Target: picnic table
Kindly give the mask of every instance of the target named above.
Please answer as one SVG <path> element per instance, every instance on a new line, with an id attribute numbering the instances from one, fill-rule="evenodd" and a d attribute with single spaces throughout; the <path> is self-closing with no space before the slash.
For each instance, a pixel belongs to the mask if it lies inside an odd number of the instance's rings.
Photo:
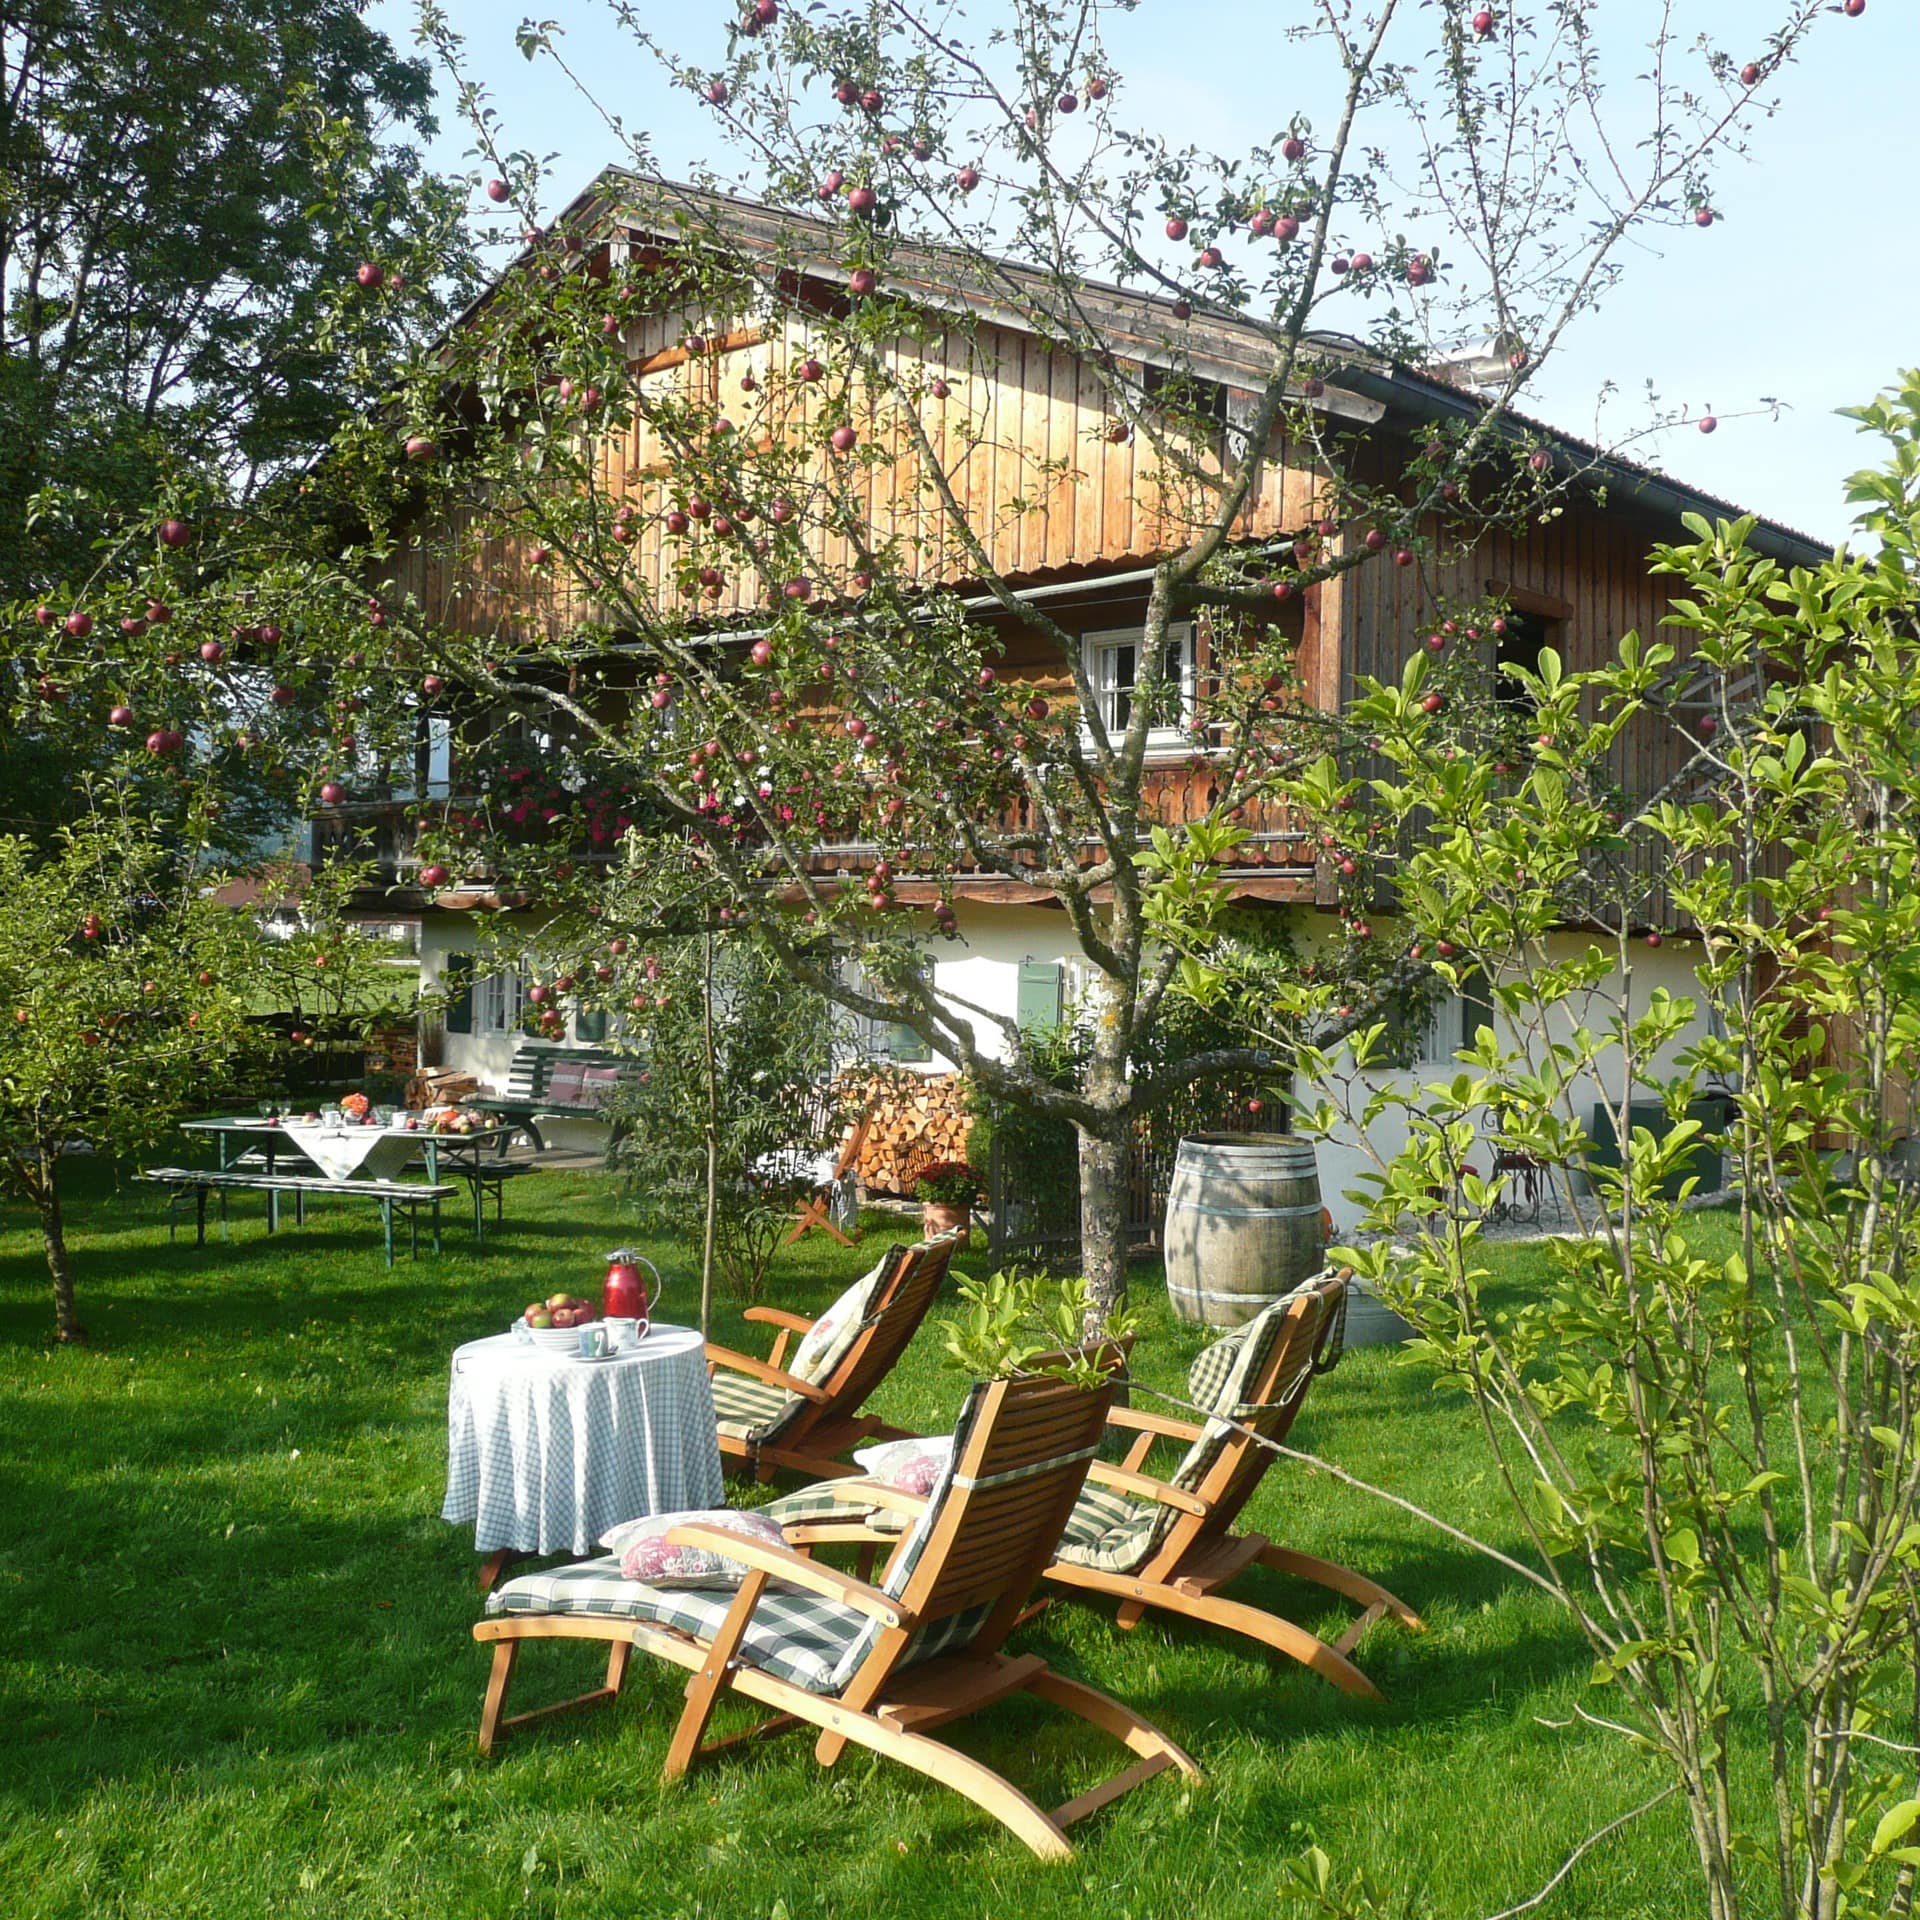
<path id="1" fill-rule="evenodd" d="M 466 1181 L 472 1195 L 475 1241 L 485 1242 L 485 1197 L 494 1194 L 497 1219 L 503 1214 L 505 1180 L 529 1169 L 487 1156 L 490 1148 L 502 1154 L 514 1129 L 490 1125 L 461 1135 L 399 1125 L 367 1125 L 338 1121 L 234 1116 L 183 1121 L 181 1131 L 207 1134 L 215 1140 L 221 1181 L 218 1186 L 224 1219 L 225 1194 L 237 1186 L 257 1185 L 267 1195 L 269 1231 L 277 1228 L 279 1193 L 294 1192 L 297 1223 L 304 1223 L 304 1201 L 309 1192 L 328 1190 L 282 1180 L 279 1162 L 296 1154 L 316 1167 L 329 1185 L 346 1189 L 358 1182 L 393 1183 L 419 1156 L 429 1186 L 440 1186 L 443 1168 L 450 1177 Z M 240 1170 L 255 1155 L 262 1164 L 258 1181 L 247 1180 Z"/>

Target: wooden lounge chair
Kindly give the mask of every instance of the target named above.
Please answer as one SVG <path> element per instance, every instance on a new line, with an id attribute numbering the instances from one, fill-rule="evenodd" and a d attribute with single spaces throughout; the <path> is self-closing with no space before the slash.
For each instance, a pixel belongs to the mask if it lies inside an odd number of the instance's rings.
<path id="1" fill-rule="evenodd" d="M 607 1701 L 620 1694 L 634 1646 L 690 1670 L 684 1704 L 663 1771 L 673 1780 L 714 1748 L 801 1722 L 819 1728 L 815 1758 L 830 1767 L 850 1742 L 906 1764 L 973 1800 L 1045 1859 L 1069 1856 L 1069 1826 L 1171 1766 L 1196 1779 L 1199 1771 L 1181 1748 L 1123 1703 L 1052 1671 L 1038 1655 L 1010 1655 L 1002 1649 L 1073 1508 L 1099 1440 L 1112 1384 L 1091 1391 L 1055 1377 L 1034 1376 L 976 1384 L 958 1420 L 952 1461 L 876 1587 L 802 1555 L 695 1522 L 671 1530 L 669 1543 L 713 1547 L 749 1569 L 737 1592 L 679 1589 L 623 1579 L 613 1557 L 525 1576 L 497 1589 L 473 1635 L 495 1649 L 479 1736 L 487 1753 L 504 1733 L 564 1708 Z M 1132 1764 L 1048 1813 L 984 1763 L 929 1736 L 942 1725 L 1021 1692 L 1051 1702 L 1110 1734 L 1137 1756 Z M 503 1715 L 520 1645 L 529 1639 L 597 1639 L 611 1646 L 605 1685 L 574 1700 L 507 1718 Z M 774 1717 L 708 1748 L 703 1737 L 717 1701 L 730 1692 L 772 1709 Z"/>
<path id="2" fill-rule="evenodd" d="M 1378 1698 L 1378 1690 L 1348 1657 L 1364 1633 L 1384 1615 L 1424 1632 L 1420 1617 L 1384 1587 L 1346 1567 L 1279 1545 L 1259 1533 L 1235 1533 L 1234 1523 L 1276 1456 L 1258 1440 L 1282 1441 L 1297 1415 L 1314 1373 L 1333 1364 L 1343 1322 L 1344 1280 L 1329 1277 L 1293 1293 L 1199 1355 L 1190 1373 L 1188 1398 L 1211 1414 L 1204 1425 L 1122 1406 L 1109 1413 L 1109 1425 L 1136 1437 L 1119 1467 L 1096 1461 L 1045 1578 L 1055 1584 L 1118 1599 L 1118 1625 L 1131 1629 L 1150 1607 L 1244 1634 L 1300 1661 L 1347 1692 Z M 1362 1613 L 1332 1645 L 1265 1607 L 1224 1596 L 1221 1590 L 1255 1563 L 1327 1587 L 1358 1603 Z M 785 1526 L 854 1510 L 874 1494 L 871 1480 L 841 1477 L 788 1495 L 765 1510 Z M 1163 1480 L 1143 1471 L 1152 1448 L 1161 1440 L 1181 1441 L 1187 1451 Z M 894 1496 L 870 1518 L 875 1532 L 898 1531 L 905 1497 Z"/>
<path id="3" fill-rule="evenodd" d="M 891 1249 L 868 1276 L 816 1321 L 772 1307 L 749 1307 L 744 1317 L 778 1328 L 768 1361 L 762 1361 L 711 1342 L 706 1348 L 723 1464 L 740 1463 L 764 1483 L 780 1467 L 821 1478 L 855 1471 L 833 1457 L 863 1442 L 906 1437 L 905 1432 L 859 1410 L 892 1370 L 933 1303 L 960 1240 L 954 1233 L 929 1242 Z M 783 1366 L 794 1343 L 795 1365 Z"/>
<path id="4" fill-rule="evenodd" d="M 821 1229 L 845 1245 L 852 1245 L 855 1237 L 846 1232 L 835 1218 L 844 1183 L 855 1177 L 872 1118 L 871 1105 L 846 1116 L 846 1104 L 835 1089 L 823 1089 L 816 1098 L 826 1109 L 809 1115 L 817 1123 L 808 1129 L 814 1138 L 826 1137 L 836 1116 L 847 1117 L 847 1123 L 840 1133 L 837 1146 L 822 1152 L 808 1169 L 813 1190 L 799 1205 L 798 1219 L 781 1244 L 792 1244 L 810 1230 Z"/>

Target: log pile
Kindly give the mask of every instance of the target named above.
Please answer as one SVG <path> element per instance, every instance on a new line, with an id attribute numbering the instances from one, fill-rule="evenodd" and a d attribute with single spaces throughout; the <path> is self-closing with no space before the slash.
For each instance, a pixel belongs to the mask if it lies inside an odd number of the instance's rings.
<path id="1" fill-rule="evenodd" d="M 856 1170 L 865 1193 L 911 1197 L 913 1181 L 920 1169 L 935 1161 L 965 1159 L 974 1120 L 965 1110 L 959 1075 L 866 1074 L 846 1076 L 843 1086 L 853 1108 L 869 1110 L 870 1118 Z"/>
<path id="2" fill-rule="evenodd" d="M 406 1086 L 405 1102 L 408 1109 L 418 1111 L 431 1106 L 455 1105 L 483 1090 L 482 1083 L 473 1075 L 457 1069 L 428 1067 L 414 1073 Z"/>

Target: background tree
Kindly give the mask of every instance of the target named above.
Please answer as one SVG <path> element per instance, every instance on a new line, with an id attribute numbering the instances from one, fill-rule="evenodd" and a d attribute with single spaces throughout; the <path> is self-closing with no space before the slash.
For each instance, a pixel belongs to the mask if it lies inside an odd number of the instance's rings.
<path id="1" fill-rule="evenodd" d="M 704 1236 L 709 1190 L 706 1122 L 711 1104 L 714 1138 L 714 1249 L 721 1275 L 737 1298 L 757 1299 L 782 1240 L 794 1224 L 796 1198 L 811 1187 L 811 1165 L 840 1135 L 838 1119 L 820 1107 L 816 1092 L 832 1079 L 835 1063 L 833 1010 L 824 998 L 798 988 L 764 945 L 744 936 L 709 942 L 701 935 L 653 942 L 636 960 L 638 981 L 624 1022 L 645 1062 L 644 1073 L 623 1090 L 618 1109 L 623 1135 L 618 1158 L 631 1170 L 636 1198 L 646 1222 L 696 1245 Z"/>
<path id="2" fill-rule="evenodd" d="M 129 519 L 151 544 L 159 524 L 241 507 L 315 456 L 339 425 L 381 389 L 379 370 L 404 341 L 438 325 L 469 272 L 457 191 L 427 171 L 412 141 L 431 132 L 429 77 L 343 0 L 274 0 L 266 6 L 155 0 L 26 0 L 0 16 L 0 602 L 84 605 L 97 570 L 124 576 Z M 96 729 L 59 728 L 29 702 L 22 722 L 0 733 L 0 816 L 17 829 L 44 832 L 65 817 L 71 780 L 110 758 Z M 236 843 L 270 826 L 289 796 L 243 778 L 228 793 L 229 839 Z M 380 295 L 341 305 L 363 261 L 382 266 Z M 114 620 L 143 613 L 139 592 Z"/>
<path id="3" fill-rule="evenodd" d="M 250 997 L 265 951 L 255 922 L 209 899 L 191 866 L 183 872 L 170 831 L 158 832 L 118 794 L 95 792 L 93 811 L 60 833 L 50 852 L 18 835 L 0 836 L 0 885 L 7 903 L 0 934 L 0 1177 L 39 1217 L 53 1283 L 58 1338 L 82 1340 L 59 1191 L 59 1159 L 76 1144 L 119 1156 L 152 1144 L 267 1038 L 249 1017 Z"/>
<path id="4" fill-rule="evenodd" d="M 1591 1645 L 1610 1723 L 1668 1768 L 1700 1860 L 1699 1910 L 1716 1920 L 1762 1910 L 1790 1920 L 1911 1911 L 1917 1875 L 1916 1555 L 1920 1553 L 1920 1207 L 1910 1141 L 1920 1062 L 1920 927 L 1912 771 L 1920 752 L 1920 373 L 1858 415 L 1888 443 L 1889 463 L 1852 483 L 1874 551 L 1790 574 L 1746 545 L 1753 524 L 1690 522 L 1694 541 L 1656 554 L 1684 590 L 1670 618 L 1688 643 L 1632 634 L 1606 670 L 1564 675 L 1551 653 L 1525 682 L 1540 746 L 1517 774 L 1471 716 L 1428 712 L 1423 661 L 1396 687 L 1366 687 L 1353 715 L 1390 763 L 1375 795 L 1409 840 L 1397 874 L 1404 937 L 1427 947 L 1450 983 L 1482 971 L 1495 1014 L 1437 1084 L 1381 1087 L 1364 1070 L 1376 1029 L 1313 1061 L 1326 1102 L 1314 1119 L 1374 1148 L 1385 1113 L 1406 1126 L 1406 1151 L 1377 1160 L 1369 1225 L 1392 1237 L 1337 1253 L 1419 1328 L 1421 1350 L 1479 1411 L 1493 1463 L 1533 1544 L 1538 1582 L 1563 1602 Z M 1592 1231 L 1546 1242 L 1557 1276 L 1539 1299 L 1493 1299 L 1480 1247 L 1497 1148 L 1529 1157 Z M 1639 894 L 1625 849 L 1648 840 L 1699 958 L 1697 999 L 1635 980 Z M 1669 726 L 1693 745 L 1684 783 L 1622 821 L 1607 776 L 1609 751 L 1630 726 Z M 1689 1199 L 1708 1154 L 1723 1155 L 1739 1250 L 1708 1259 Z M 1329 764 L 1300 788 L 1322 810 L 1355 789 Z M 1296 988 L 1268 1016 L 1294 1026 L 1322 1011 L 1318 993 Z M 1310 1872 L 1328 1913 L 1362 1911 L 1357 1891 Z"/>

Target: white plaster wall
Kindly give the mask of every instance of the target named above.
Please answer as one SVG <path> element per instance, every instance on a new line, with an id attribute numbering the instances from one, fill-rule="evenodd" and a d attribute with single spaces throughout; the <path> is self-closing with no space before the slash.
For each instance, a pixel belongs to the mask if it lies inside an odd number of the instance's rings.
<path id="1" fill-rule="evenodd" d="M 1003 1057 L 1008 1050 L 1006 1034 L 991 1021 L 968 1012 L 969 1006 L 1012 1020 L 1017 1017 L 1020 966 L 1026 962 L 1059 962 L 1067 967 L 1065 990 L 1069 1004 L 1074 988 L 1073 963 L 1079 956 L 1064 914 L 1056 910 L 992 905 L 962 900 L 956 903 L 957 937 L 935 943 L 934 986 L 972 1029 L 978 1046 L 991 1057 Z M 953 1072 L 954 1063 L 937 1054 L 929 1062 L 913 1063 L 912 1070 L 929 1073 Z"/>
<path id="2" fill-rule="evenodd" d="M 444 1034 L 438 1064 L 476 1075 L 492 1092 L 504 1089 L 514 1054 L 523 1035 L 512 1032 L 495 1034 Z M 422 922 L 420 945 L 420 976 L 423 995 L 441 992 L 450 955 L 478 951 L 474 922 L 463 916 L 430 916 Z M 489 926 L 502 923 L 490 919 Z"/>
<path id="3" fill-rule="evenodd" d="M 1343 1126 L 1317 1144 L 1322 1195 L 1340 1231 L 1359 1223 L 1372 1190 L 1361 1188 L 1361 1176 L 1375 1170 L 1374 1153 L 1389 1159 L 1407 1143 L 1402 1114 L 1391 1108 L 1372 1123 L 1364 1145 L 1356 1129 Z M 1693 970 L 1700 953 L 1696 943 L 1675 939 L 1654 950 L 1636 941 L 1629 950 L 1630 989 L 1635 1010 L 1642 1009 L 1653 990 L 1663 987 L 1675 997 L 1696 1000 L 1696 1013 L 1673 1044 L 1652 1062 L 1651 1072 L 1672 1071 L 1679 1053 L 1705 1034 L 1709 1025 Z M 1432 1059 L 1411 1068 L 1355 1076 L 1352 1095 L 1321 1094 L 1305 1084 L 1296 1089 L 1302 1104 L 1312 1105 L 1329 1096 L 1358 1110 L 1364 1106 L 1365 1089 L 1390 1087 L 1403 1091 L 1446 1082 L 1463 1069 L 1450 1059 Z M 1590 1125 L 1592 1105 L 1601 1098 L 1619 1099 L 1618 1072 L 1605 1076 L 1585 1074 L 1574 1084 L 1573 1112 Z M 1570 1006 L 1555 1023 L 1555 1034 L 1561 1038 L 1583 1019 L 1597 1029 L 1606 1022 L 1607 1012 L 1598 996 L 1584 1013 Z M 1562 960 L 1584 951 L 1592 942 L 1585 936 L 1562 934 L 1548 940 L 1548 958 Z M 1325 916 L 1306 915 L 1300 928 L 1303 946 L 1328 937 Z M 1516 1044 L 1512 1030 L 1496 1008 L 1494 1026 L 1501 1046 Z M 1602 994 L 1610 998 L 1621 992 L 1622 975 L 1616 970 L 1603 985 Z M 1490 1151 L 1478 1165 L 1483 1176 L 1492 1172 Z M 1456 1001 L 1450 1030 L 1461 1031 Z"/>

